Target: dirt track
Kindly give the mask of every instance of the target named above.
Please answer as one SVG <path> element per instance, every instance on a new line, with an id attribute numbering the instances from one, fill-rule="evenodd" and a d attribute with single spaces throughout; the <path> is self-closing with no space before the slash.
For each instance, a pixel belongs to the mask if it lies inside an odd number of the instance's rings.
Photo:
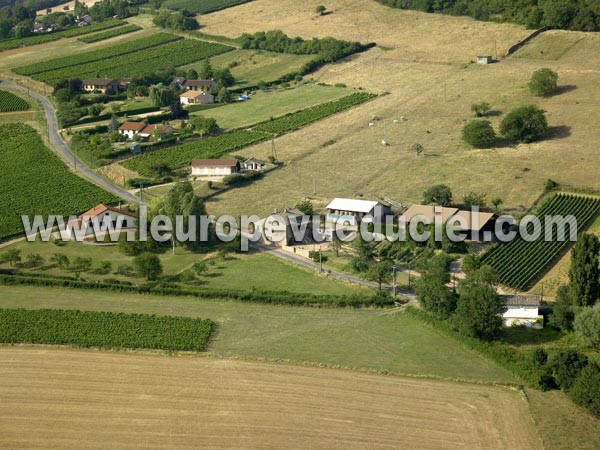
<path id="1" fill-rule="evenodd" d="M 0 448 L 299 448 L 440 448 L 538 448 L 539 443 L 524 402 L 517 393 L 503 388 L 372 375 L 345 371 L 195 357 L 185 357 L 37 347 L 0 347 Z"/>

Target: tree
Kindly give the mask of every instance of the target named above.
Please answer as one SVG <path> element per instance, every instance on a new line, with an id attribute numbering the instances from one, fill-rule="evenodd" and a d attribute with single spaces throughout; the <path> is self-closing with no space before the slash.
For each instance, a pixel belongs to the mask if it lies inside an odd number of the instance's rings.
<path id="1" fill-rule="evenodd" d="M 92 258 L 86 257 L 76 257 L 73 263 L 73 267 L 75 270 L 83 272 L 87 272 L 91 269 L 92 265 Z"/>
<path id="2" fill-rule="evenodd" d="M 421 144 L 417 143 L 413 143 L 415 144 L 412 144 L 411 148 L 415 153 L 418 156 L 422 154 L 424 150 L 424 148 Z"/>
<path id="3" fill-rule="evenodd" d="M 549 319 L 549 323 L 555 327 L 567 331 L 572 328 L 575 315 L 574 312 L 574 305 L 576 302 L 573 290 L 569 284 L 562 284 L 557 290 L 556 298 L 552 313 Z"/>
<path id="4" fill-rule="evenodd" d="M 15 264 L 20 262 L 21 260 L 21 250 L 17 249 L 9 249 L 2 254 L 2 261 L 7 262 L 8 262 L 11 267 Z"/>
<path id="5" fill-rule="evenodd" d="M 208 264 L 204 261 L 198 261 L 194 263 L 192 267 L 194 271 L 197 275 L 201 275 L 205 273 L 208 269 Z"/>
<path id="6" fill-rule="evenodd" d="M 219 91 L 217 97 L 218 102 L 221 103 L 230 103 L 232 100 L 232 95 L 230 91 L 225 87 L 222 87 Z"/>
<path id="7" fill-rule="evenodd" d="M 197 71 L 193 69 L 189 69 L 186 73 L 185 77 L 190 80 L 195 80 L 199 78 L 199 75 Z"/>
<path id="8" fill-rule="evenodd" d="M 486 204 L 486 193 L 480 193 L 470 192 L 463 197 L 463 203 L 466 208 L 471 208 L 476 206 L 480 208 L 485 208 Z"/>
<path id="9" fill-rule="evenodd" d="M 257 86 L 260 90 L 265 91 L 268 89 L 267 83 L 263 80 L 259 80 L 257 83 Z"/>
<path id="10" fill-rule="evenodd" d="M 323 5 L 319 5 L 315 8 L 315 12 L 320 15 L 324 15 L 324 12 L 325 14 L 327 8 Z"/>
<path id="11" fill-rule="evenodd" d="M 154 85 L 149 86 L 149 95 L 154 105 L 159 107 L 168 106 L 172 104 L 175 97 L 174 90 L 170 87 L 164 85 L 161 83 Z"/>
<path id="12" fill-rule="evenodd" d="M 108 126 L 108 130 L 109 132 L 113 132 L 117 131 L 120 125 L 115 114 L 111 114 L 111 118 Z"/>
<path id="13" fill-rule="evenodd" d="M 584 367 L 581 371 L 573 384 L 569 395 L 573 402 L 580 406 L 585 408 L 592 413 L 595 417 L 600 418 L 600 366 L 596 363 L 591 363 Z"/>
<path id="14" fill-rule="evenodd" d="M 155 279 L 162 274 L 163 268 L 160 260 L 157 255 L 147 252 L 145 252 L 137 256 L 133 259 L 133 263 L 136 270 L 139 274 L 145 276 L 148 281 Z"/>
<path id="15" fill-rule="evenodd" d="M 112 262 L 110 261 L 102 261 L 100 262 L 99 271 L 102 273 L 109 273 L 112 269 Z"/>
<path id="16" fill-rule="evenodd" d="M 59 269 L 63 270 L 69 267 L 70 263 L 68 256 L 60 253 L 54 253 L 50 259 L 50 261 L 57 265 Z"/>
<path id="17" fill-rule="evenodd" d="M 214 74 L 210 59 L 205 59 L 200 67 L 199 72 L 196 74 L 202 79 L 212 79 Z"/>
<path id="18" fill-rule="evenodd" d="M 493 146 L 496 140 L 496 135 L 490 121 L 486 120 L 474 120 L 465 125 L 462 131 L 462 139 L 468 144 L 476 148 L 488 148 Z"/>
<path id="19" fill-rule="evenodd" d="M 386 282 L 390 279 L 390 265 L 387 261 L 382 261 L 375 264 L 371 265 L 367 272 L 367 279 L 372 281 L 378 283 L 378 289 L 381 290 L 382 288 L 382 284 Z"/>
<path id="20" fill-rule="evenodd" d="M 38 253 L 32 253 L 27 255 L 25 265 L 28 267 L 39 267 L 43 265 L 45 261 L 43 257 Z"/>
<path id="21" fill-rule="evenodd" d="M 503 201 L 500 197 L 496 197 L 491 200 L 491 203 L 494 207 L 494 212 L 497 213 L 499 212 L 499 208 Z"/>
<path id="22" fill-rule="evenodd" d="M 448 270 L 449 260 L 445 255 L 441 254 L 435 256 L 429 260 L 426 266 L 416 284 L 416 288 L 415 292 L 420 303 L 423 308 L 443 318 L 449 317 L 456 308 L 456 297 L 454 293 L 447 285 L 451 279 Z"/>
<path id="23" fill-rule="evenodd" d="M 353 247 L 355 254 L 351 262 L 351 265 L 354 270 L 358 272 L 366 272 L 371 264 L 373 263 L 375 255 L 374 246 L 372 242 L 368 242 L 364 240 L 359 236 L 353 241 Z"/>
<path id="24" fill-rule="evenodd" d="M 495 285 L 498 277 L 488 265 L 481 268 L 472 272 L 460 283 L 458 300 L 455 314 L 453 319 L 459 330 L 467 335 L 490 341 L 502 329 L 502 315 L 506 310 L 506 306 L 496 291 Z"/>
<path id="25" fill-rule="evenodd" d="M 187 111 L 185 110 L 184 109 L 182 105 L 178 99 L 174 99 L 170 105 L 169 107 L 172 120 L 173 119 L 179 119 L 187 116 Z"/>
<path id="26" fill-rule="evenodd" d="M 214 81 L 218 83 L 222 86 L 227 87 L 233 86 L 235 83 L 235 79 L 231 72 L 229 68 L 225 68 L 221 69 L 215 70 L 213 75 Z"/>
<path id="27" fill-rule="evenodd" d="M 306 215 L 311 216 L 314 214 L 314 209 L 311 201 L 307 199 L 304 200 L 300 202 L 301 203 L 296 204 L 295 208 L 302 212 L 302 213 Z"/>
<path id="28" fill-rule="evenodd" d="M 463 272 L 467 275 L 475 271 L 481 269 L 482 265 L 480 257 L 476 254 L 472 253 L 467 255 L 463 258 L 461 267 Z"/>
<path id="29" fill-rule="evenodd" d="M 219 127 L 216 120 L 213 118 L 202 116 L 195 116 L 191 119 L 191 123 L 195 130 L 202 135 L 214 135 L 219 131 Z"/>
<path id="30" fill-rule="evenodd" d="M 597 350 L 600 350 L 600 303 L 599 303 L 592 307 L 587 307 L 578 312 L 575 318 L 574 327 L 575 332 L 587 346 L 591 347 Z"/>
<path id="31" fill-rule="evenodd" d="M 600 263 L 599 259 L 600 249 L 600 241 L 597 236 L 587 233 L 579 236 L 579 237 L 572 251 L 569 273 L 570 284 L 572 288 L 577 306 L 590 306 L 594 305 L 600 295 Z"/>
<path id="32" fill-rule="evenodd" d="M 555 355 L 550 363 L 557 385 L 563 390 L 568 391 L 573 385 L 580 372 L 588 363 L 587 355 L 581 354 L 574 350 L 566 350 Z"/>
<path id="33" fill-rule="evenodd" d="M 433 186 L 427 190 L 423 194 L 423 202 L 426 204 L 431 204 L 433 203 L 442 206 L 449 206 L 452 201 L 452 193 L 450 189 L 447 185 L 442 184 L 438 184 Z"/>
<path id="34" fill-rule="evenodd" d="M 342 246 L 342 241 L 338 235 L 335 230 L 332 230 L 332 233 L 330 245 L 331 249 L 335 252 L 337 258 L 338 256 L 339 258 L 339 252 Z"/>
<path id="35" fill-rule="evenodd" d="M 477 118 L 478 117 L 485 117 L 490 110 L 491 110 L 491 106 L 490 104 L 486 102 L 481 102 L 483 103 L 472 104 L 471 106 L 471 110 Z"/>
<path id="36" fill-rule="evenodd" d="M 537 96 L 549 96 L 556 92 L 558 85 L 558 74 L 550 69 L 548 68 L 543 68 L 534 72 L 528 85 L 531 92 Z"/>
<path id="37" fill-rule="evenodd" d="M 548 131 L 548 123 L 545 115 L 545 111 L 533 105 L 529 105 L 515 109 L 508 114 L 501 122 L 500 131 L 507 139 L 514 141 L 528 143 L 538 140 Z"/>

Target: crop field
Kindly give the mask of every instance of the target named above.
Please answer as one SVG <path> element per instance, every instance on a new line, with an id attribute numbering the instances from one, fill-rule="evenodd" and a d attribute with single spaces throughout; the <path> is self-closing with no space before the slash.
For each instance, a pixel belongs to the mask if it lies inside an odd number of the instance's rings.
<path id="1" fill-rule="evenodd" d="M 74 441 L 106 448 L 293 448 L 370 449 L 427 447 L 433 449 L 484 448 L 513 449 L 538 449 L 540 445 L 525 405 L 517 392 L 496 387 L 388 377 L 328 369 L 299 367 L 275 364 L 188 357 L 178 358 L 160 355 L 124 354 L 84 350 L 18 347 L 0 349 L 1 398 L 0 415 L 3 419 L 0 446 L 7 448 L 24 447 L 63 447 Z"/>
<path id="2" fill-rule="evenodd" d="M 107 39 L 141 30 L 142 30 L 142 27 L 132 24 L 103 32 L 94 34 L 90 36 L 85 36 L 78 39 L 80 41 L 86 43 L 92 43 Z"/>
<path id="3" fill-rule="evenodd" d="M 85 27 L 75 27 L 68 29 L 40 35 L 21 38 L 13 38 L 0 41 L 0 51 L 40 44 L 55 41 L 61 39 L 83 35 L 120 26 L 124 24 L 123 20 L 115 19 L 111 19 L 96 23 Z"/>
<path id="4" fill-rule="evenodd" d="M 44 146 L 39 136 L 33 128 L 22 124 L 8 124 L 0 126 L 0 140 L 3 144 L 0 148 L 0 158 L 3 162 L 0 168 L 0 191 L 12 193 L 0 197 L 0 240 L 23 231 L 20 215 L 49 214 L 57 214 L 66 215 L 79 213 L 100 202 L 111 203 L 118 202 L 117 198 L 70 172 L 50 150 Z"/>
<path id="5" fill-rule="evenodd" d="M 504 244 L 499 244 L 484 256 L 483 262 L 496 270 L 502 283 L 519 290 L 523 290 L 553 262 L 570 243 L 569 238 L 570 227 L 566 227 L 564 240 L 557 239 L 557 232 L 558 226 L 566 225 L 566 217 L 572 214 L 577 220 L 577 230 L 579 234 L 597 217 L 600 210 L 600 198 L 561 194 L 557 194 L 545 202 L 536 214 L 540 219 L 542 226 L 542 237 L 531 242 L 518 238 Z M 555 227 L 549 221 L 548 216 L 560 216 L 564 218 Z M 552 227 L 551 242 L 546 242 L 543 236 L 546 229 Z M 533 228 L 533 224 L 527 227 L 531 234 Z"/>
<path id="6" fill-rule="evenodd" d="M 36 80 L 51 84 L 64 79 L 90 77 L 101 73 L 105 76 L 116 78 L 139 75 L 164 68 L 182 65 L 190 61 L 200 60 L 232 50 L 229 46 L 197 40 L 187 39 L 165 33 L 161 33 L 149 37 L 116 45 L 103 50 L 84 53 L 76 56 L 57 59 L 22 67 L 15 70 L 19 74 L 32 76 Z"/>
<path id="7" fill-rule="evenodd" d="M 298 71 L 302 65 L 312 60 L 315 55 L 299 55 L 278 53 L 261 50 L 252 50 L 238 49 L 231 52 L 219 55 L 211 59 L 212 66 L 216 68 L 222 68 L 229 67 L 236 80 L 236 86 L 244 87 L 247 86 L 256 86 L 260 81 L 271 82 L 291 73 Z M 197 63 L 193 63 L 183 68 L 193 68 L 198 70 L 201 64 Z"/>
<path id="8" fill-rule="evenodd" d="M 186 10 L 193 13 L 200 14 L 206 14 L 239 5 L 250 1 L 252 0 L 168 0 L 160 6 L 174 10 Z"/>
<path id="9" fill-rule="evenodd" d="M 149 176 L 152 167 L 156 164 L 165 164 L 174 169 L 189 165 L 194 158 L 216 158 L 230 152 L 238 150 L 273 136 L 292 131 L 318 120 L 371 99 L 375 96 L 367 93 L 354 93 L 336 100 L 312 107 L 258 124 L 252 131 L 244 130 L 238 130 L 215 137 L 187 143 L 177 147 L 176 153 L 168 148 L 140 155 L 124 161 L 121 165 L 142 175 Z"/>
<path id="10" fill-rule="evenodd" d="M 237 192 L 225 192 L 208 205 L 211 213 L 244 213 L 252 205 L 253 212 L 266 213 L 283 204 L 294 204 L 310 195 L 316 207 L 323 207 L 334 197 L 377 199 L 384 196 L 408 204 L 420 202 L 424 190 L 437 183 L 448 184 L 458 202 L 469 192 L 485 192 L 488 199 L 503 198 L 503 212 L 514 213 L 532 204 L 544 190 L 544 184 L 549 177 L 564 185 L 600 190 L 600 163 L 594 143 L 600 140 L 598 104 L 600 100 L 600 36 L 596 33 L 563 32 L 582 39 L 557 60 L 542 61 L 532 58 L 502 57 L 508 48 L 531 32 L 523 27 L 505 23 L 479 22 L 471 19 L 395 9 L 371 2 L 333 0 L 325 5 L 333 14 L 316 17 L 313 5 L 289 0 L 260 0 L 202 17 L 203 32 L 233 36 L 278 28 L 288 35 L 307 38 L 328 36 L 348 40 L 377 43 L 378 47 L 330 65 L 306 77 L 329 84 L 344 83 L 350 87 L 362 87 L 369 92 L 389 94 L 275 140 L 280 160 L 294 163 Z M 472 119 L 471 104 L 483 101 L 490 103 L 495 112 L 488 118 L 496 130 L 504 116 L 515 107 L 534 104 L 547 111 L 551 131 L 546 139 L 532 144 L 505 145 L 489 150 L 473 150 L 461 141 L 463 125 Z M 526 86 L 534 70 L 548 66 L 559 73 L 560 94 L 547 98 L 534 97 Z M 493 54 L 495 41 L 500 62 L 486 67 L 471 63 L 479 53 Z M 264 159 L 271 153 L 270 141 L 248 148 L 248 153 Z M 410 148 L 416 142 L 426 149 L 418 157 Z M 367 127 L 373 113 L 382 118 L 371 128 Z M 386 130 L 388 147 L 380 145 Z M 397 124 L 392 121 L 403 116 L 408 120 Z M 565 164 L 566 154 L 574 164 Z M 336 142 L 324 148 L 323 142 Z M 318 186 L 315 196 L 313 178 Z"/>
<path id="11" fill-rule="evenodd" d="M 195 318 L 102 312 L 51 309 L 46 310 L 0 309 L 0 343 L 66 344 L 81 347 L 158 349 L 176 351 L 203 351 L 211 334 L 212 324 L 209 320 Z"/>
<path id="12" fill-rule="evenodd" d="M 191 114 L 215 118 L 221 128 L 230 129 L 245 127 L 268 120 L 272 117 L 278 117 L 326 102 L 336 100 L 347 95 L 352 91 L 348 89 L 326 86 L 319 86 L 312 84 L 306 84 L 296 88 L 288 89 L 280 89 L 268 92 L 256 91 L 249 101 L 239 102 L 219 108 L 204 109 Z"/>
<path id="13" fill-rule="evenodd" d="M 8 112 L 23 111 L 30 109 L 29 103 L 24 99 L 8 91 L 0 90 L 0 113 Z"/>

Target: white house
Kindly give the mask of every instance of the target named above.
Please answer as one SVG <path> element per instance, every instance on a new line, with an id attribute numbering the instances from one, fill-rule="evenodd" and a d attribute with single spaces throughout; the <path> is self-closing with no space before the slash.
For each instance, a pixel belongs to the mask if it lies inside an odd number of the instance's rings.
<path id="1" fill-rule="evenodd" d="M 541 296 L 537 295 L 503 295 L 501 296 L 508 309 L 503 315 L 504 325 L 508 327 L 513 326 L 524 326 L 530 328 L 540 329 L 543 328 L 543 316 L 539 314 L 539 308 L 541 301 Z"/>
<path id="2" fill-rule="evenodd" d="M 346 222 L 351 226 L 357 225 L 366 216 L 372 217 L 371 221 L 378 223 L 382 223 L 386 215 L 391 213 L 390 208 L 376 201 L 361 200 L 340 198 L 334 198 L 327 206 L 327 222 L 334 223 L 338 222 L 342 223 Z"/>
<path id="3" fill-rule="evenodd" d="M 142 122 L 137 122 L 127 121 L 120 126 L 118 130 L 119 134 L 126 136 L 129 140 L 133 139 L 135 135 L 141 132 L 147 125 Z"/>
<path id="4" fill-rule="evenodd" d="M 206 91 L 200 91 L 188 90 L 180 95 L 180 102 L 182 105 L 205 104 L 213 104 L 215 100 L 215 96 Z"/>
<path id="5" fill-rule="evenodd" d="M 251 158 L 243 162 L 243 169 L 246 171 L 262 171 L 264 168 L 264 161 L 255 158 Z"/>
<path id="6" fill-rule="evenodd" d="M 213 90 L 216 86 L 215 80 L 190 80 L 186 79 L 182 84 L 182 87 L 188 90 L 199 91 L 209 91 Z"/>
<path id="7" fill-rule="evenodd" d="M 71 221 L 67 224 L 67 228 L 76 235 L 88 236 L 94 233 L 94 226 L 101 227 L 107 231 L 132 229 L 137 226 L 138 214 L 103 204 L 100 204 L 78 216 L 76 220 Z M 76 230 L 81 230 L 78 234 Z"/>
<path id="8" fill-rule="evenodd" d="M 238 159 L 195 159 L 192 161 L 191 172 L 191 176 L 226 176 L 234 173 L 238 173 L 240 168 Z"/>

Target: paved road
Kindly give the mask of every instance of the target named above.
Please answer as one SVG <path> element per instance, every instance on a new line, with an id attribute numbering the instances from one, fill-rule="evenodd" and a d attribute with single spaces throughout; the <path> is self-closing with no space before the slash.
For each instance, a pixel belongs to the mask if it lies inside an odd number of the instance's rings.
<path id="1" fill-rule="evenodd" d="M 140 199 L 127 191 L 113 184 L 88 167 L 71 152 L 68 146 L 60 135 L 58 127 L 55 108 L 47 98 L 37 92 L 19 85 L 13 82 L 5 80 L 0 80 L 0 87 L 6 87 L 26 94 L 40 102 L 43 108 L 46 118 L 49 133 L 48 138 L 50 143 L 60 158 L 77 173 L 91 182 L 116 195 L 130 202 L 138 203 Z"/>

